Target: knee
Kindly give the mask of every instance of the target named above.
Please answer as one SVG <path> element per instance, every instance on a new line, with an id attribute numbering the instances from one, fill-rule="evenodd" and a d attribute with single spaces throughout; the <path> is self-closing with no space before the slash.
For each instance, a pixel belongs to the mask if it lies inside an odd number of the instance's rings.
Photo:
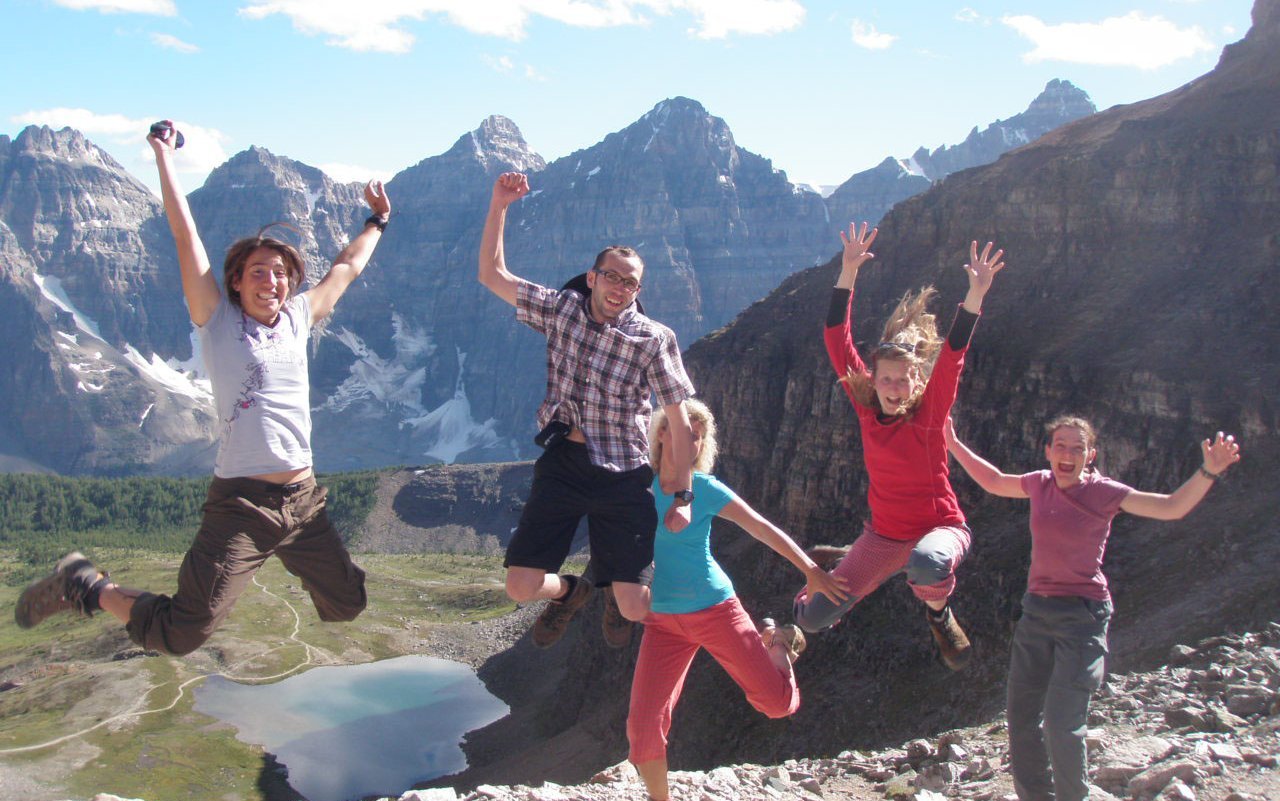
<path id="1" fill-rule="evenodd" d="M 531 576 L 508 573 L 505 584 L 506 594 L 517 603 L 528 603 L 536 599 L 544 583 L 544 577 Z"/>
<path id="2" fill-rule="evenodd" d="M 619 611 L 623 617 L 632 622 L 642 622 L 649 614 L 651 607 L 651 597 L 649 588 L 635 585 L 614 584 L 612 593 Z"/>
<path id="3" fill-rule="evenodd" d="M 943 582 L 951 573 L 952 567 L 949 559 L 937 551 L 915 549 L 910 555 L 906 570 L 908 580 L 911 584 L 921 586 L 930 586 Z"/>
<path id="4" fill-rule="evenodd" d="M 793 617 L 797 626 L 806 633 L 815 634 L 831 627 L 842 617 L 845 610 L 835 606 L 826 601 L 824 596 L 819 596 L 806 603 L 798 601 L 793 608 Z"/>
<path id="5" fill-rule="evenodd" d="M 212 626 L 180 630 L 172 630 L 166 633 L 162 646 L 158 649 L 172 656 L 185 656 L 193 652 L 203 645 L 211 637 L 213 630 Z"/>
<path id="6" fill-rule="evenodd" d="M 323 611 L 319 615 L 322 621 L 327 622 L 350 622 L 356 619 L 365 609 L 367 604 L 365 599 L 361 598 L 358 602 L 347 606 L 329 608 Z"/>

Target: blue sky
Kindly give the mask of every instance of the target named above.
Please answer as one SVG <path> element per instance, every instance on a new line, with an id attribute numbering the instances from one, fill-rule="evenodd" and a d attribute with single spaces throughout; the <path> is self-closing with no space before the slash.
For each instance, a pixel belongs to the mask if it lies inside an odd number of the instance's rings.
<path id="1" fill-rule="evenodd" d="M 150 185 L 155 173 L 142 137 L 150 120 L 173 117 L 188 136 L 181 167 L 188 192 L 224 159 L 252 145 L 320 167 L 340 181 L 387 176 L 445 149 L 492 113 L 513 118 L 532 148 L 550 160 L 594 144 L 670 96 L 690 96 L 727 121 L 739 145 L 773 160 L 793 181 L 835 184 L 889 156 L 961 141 L 972 127 L 1017 114 L 1053 78 L 1066 78 L 1087 91 L 1100 108 L 1142 100 L 1175 88 L 1212 69 L 1223 47 L 1247 33 L 1252 0 L 1036 0 L 878 1 L 844 0 L 95 0 L 5 0 L 0 6 L 0 68 L 9 78 L 0 101 L 0 133 L 14 136 L 29 123 L 76 127 Z"/>

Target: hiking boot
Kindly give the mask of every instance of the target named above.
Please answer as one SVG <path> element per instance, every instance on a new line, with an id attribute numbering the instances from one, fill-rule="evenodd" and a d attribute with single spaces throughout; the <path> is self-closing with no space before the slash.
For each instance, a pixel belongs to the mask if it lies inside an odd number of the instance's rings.
<path id="1" fill-rule="evenodd" d="M 602 631 L 605 642 L 611 648 L 618 649 L 626 647 L 630 644 L 634 624 L 621 613 L 614 594 L 613 588 L 610 584 L 604 588 L 604 610 L 602 616 Z"/>
<path id="2" fill-rule="evenodd" d="M 830 571 L 846 556 L 849 550 L 849 546 L 818 545 L 806 550 L 807 555 L 823 570 Z"/>
<path id="3" fill-rule="evenodd" d="M 971 655 L 971 644 L 948 604 L 942 611 L 941 617 L 936 617 L 931 609 L 926 608 L 926 618 L 937 646 L 940 659 L 951 670 L 958 671 L 966 667 Z"/>
<path id="4" fill-rule="evenodd" d="M 790 624 L 778 627 L 772 618 L 762 618 L 760 631 L 763 643 L 768 650 L 775 643 L 782 645 L 787 652 L 789 661 L 793 663 L 805 649 L 807 645 L 806 639 L 803 633 L 797 626 Z"/>
<path id="5" fill-rule="evenodd" d="M 569 595 L 564 600 L 550 600 L 534 625 L 532 635 L 533 644 L 540 649 L 549 648 L 562 638 L 571 619 L 589 600 L 593 589 L 590 582 L 578 576 Z"/>
<path id="6" fill-rule="evenodd" d="M 87 601 L 91 591 L 100 578 L 107 578 L 80 552 L 72 552 L 60 559 L 53 573 L 30 584 L 19 597 L 15 610 L 15 621 L 20 628 L 27 629 L 33 627 L 54 614 L 65 611 L 75 611 L 84 616 L 90 616 L 97 607 L 90 608 Z"/>

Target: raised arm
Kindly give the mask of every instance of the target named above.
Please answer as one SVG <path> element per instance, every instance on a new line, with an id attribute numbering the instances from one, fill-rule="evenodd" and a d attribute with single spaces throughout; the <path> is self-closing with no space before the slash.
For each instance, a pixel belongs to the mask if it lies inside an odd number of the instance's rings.
<path id="1" fill-rule="evenodd" d="M 166 121 L 164 126 L 157 125 L 155 133 L 148 134 L 147 141 L 153 149 L 159 174 L 163 203 L 170 229 L 175 240 L 184 295 L 192 322 L 198 326 L 203 326 L 213 314 L 221 300 L 216 278 L 212 274 L 209 260 L 185 197 L 180 188 L 173 163 L 177 133 L 171 121 Z"/>
<path id="2" fill-rule="evenodd" d="M 521 280 L 507 270 L 504 251 L 504 232 L 507 209 L 513 203 L 530 192 L 527 177 L 521 173 L 511 172 L 500 175 L 494 185 L 491 202 L 485 222 L 479 253 L 478 278 L 480 283 L 509 304 L 515 305 L 517 300 L 517 289 Z"/>
<path id="3" fill-rule="evenodd" d="M 1004 255 L 1003 249 L 992 253 L 990 241 L 982 250 L 982 254 L 978 255 L 978 239 L 969 243 L 969 263 L 964 266 L 964 272 L 969 278 L 969 290 L 964 297 L 964 310 L 972 314 L 977 314 L 982 311 L 982 301 L 990 290 L 997 273 L 1004 269 L 1004 262 L 1000 260 Z"/>
<path id="4" fill-rule="evenodd" d="M 973 451 L 956 437 L 952 420 L 949 416 L 944 423 L 944 435 L 948 449 L 968 475 L 987 492 L 1001 497 L 1016 498 L 1029 498 L 1022 488 L 1020 477 L 1004 473 Z"/>
<path id="5" fill-rule="evenodd" d="M 373 214 L 366 221 L 360 234 L 339 253 L 330 269 L 318 284 L 308 291 L 312 311 L 311 320 L 313 325 L 326 318 L 333 310 L 340 298 L 363 271 L 379 242 L 390 216 L 391 204 L 381 181 L 371 181 L 365 186 L 364 197 Z"/>
<path id="6" fill-rule="evenodd" d="M 677 465 L 676 476 L 672 485 L 660 484 L 660 488 L 667 494 L 692 489 L 692 469 L 694 450 L 692 428 L 684 403 L 675 403 L 662 406 L 672 436 L 670 454 L 664 454 L 664 460 L 671 459 L 670 464 Z M 688 526 L 691 521 L 691 508 L 689 504 L 677 501 L 671 503 L 664 517 L 664 524 L 671 532 L 676 533 Z"/>
<path id="7" fill-rule="evenodd" d="M 1169 495 L 1136 491 L 1129 493 L 1120 504 L 1121 510 L 1135 515 L 1162 520 L 1175 520 L 1183 517 L 1198 505 L 1213 485 L 1229 467 L 1240 459 L 1239 448 L 1233 436 L 1218 432 L 1214 440 L 1204 439 L 1201 444 L 1203 464 L 1185 483 Z"/>
<path id="8" fill-rule="evenodd" d="M 788 535 L 739 498 L 735 498 L 722 509 L 717 515 L 738 525 L 754 538 L 763 543 L 793 564 L 806 577 L 806 592 L 811 599 L 817 593 L 825 594 L 836 605 L 848 599 L 847 580 L 828 573 L 811 560 Z"/>

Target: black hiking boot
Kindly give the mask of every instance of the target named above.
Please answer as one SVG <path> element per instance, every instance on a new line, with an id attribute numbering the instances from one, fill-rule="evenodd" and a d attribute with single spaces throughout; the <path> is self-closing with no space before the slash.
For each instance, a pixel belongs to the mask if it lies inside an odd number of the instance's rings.
<path id="1" fill-rule="evenodd" d="M 60 559 L 53 573 L 30 584 L 19 597 L 15 610 L 15 621 L 20 628 L 27 629 L 33 627 L 52 615 L 65 611 L 74 611 L 87 617 L 99 608 L 96 603 L 89 600 L 94 586 L 108 575 L 99 572 L 92 562 L 79 552 L 72 552 Z"/>
<path id="2" fill-rule="evenodd" d="M 593 588 L 589 580 L 577 576 L 574 586 L 565 599 L 549 601 L 533 627 L 532 636 L 533 645 L 541 649 L 549 648 L 562 638 L 572 617 L 584 606 L 591 596 Z"/>
<path id="3" fill-rule="evenodd" d="M 971 656 L 971 644 L 965 633 L 958 623 L 949 605 L 942 610 L 941 615 L 926 607 L 926 617 L 933 637 L 938 647 L 939 656 L 944 665 L 954 671 L 959 671 L 967 665 Z"/>
<path id="4" fill-rule="evenodd" d="M 604 588 L 604 610 L 602 616 L 602 631 L 605 642 L 611 648 L 618 649 L 626 647 L 631 641 L 634 623 L 623 615 L 618 606 L 613 588 L 610 584 Z"/>

